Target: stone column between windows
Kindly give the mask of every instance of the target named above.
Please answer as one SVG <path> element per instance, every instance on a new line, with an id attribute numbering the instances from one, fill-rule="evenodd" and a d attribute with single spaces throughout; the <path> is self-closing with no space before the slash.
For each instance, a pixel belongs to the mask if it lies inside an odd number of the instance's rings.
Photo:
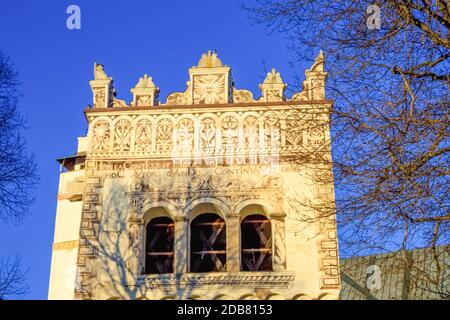
<path id="1" fill-rule="evenodd" d="M 226 232 L 226 240 L 227 270 L 229 272 L 240 272 L 240 214 L 231 214 L 227 215 Z"/>
<path id="2" fill-rule="evenodd" d="M 145 244 L 144 246 L 141 244 L 145 243 L 144 234 L 144 220 L 137 218 L 130 218 L 128 221 L 128 236 L 130 255 L 126 261 L 128 268 L 132 274 L 136 277 L 142 274 L 144 270 L 144 266 Z"/>
<path id="3" fill-rule="evenodd" d="M 188 256 L 187 254 L 189 249 L 188 236 L 188 221 L 187 217 L 182 216 L 178 216 L 174 219 L 175 223 L 174 254 L 174 273 L 184 273 L 188 272 Z"/>
<path id="4" fill-rule="evenodd" d="M 286 252 L 285 229 L 285 221 L 286 213 L 273 213 L 269 216 L 271 217 L 273 241 L 273 271 L 282 271 L 286 270 Z"/>

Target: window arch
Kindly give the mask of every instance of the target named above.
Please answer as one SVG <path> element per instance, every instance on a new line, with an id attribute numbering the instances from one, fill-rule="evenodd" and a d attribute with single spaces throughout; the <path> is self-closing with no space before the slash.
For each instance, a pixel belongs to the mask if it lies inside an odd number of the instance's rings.
<path id="1" fill-rule="evenodd" d="M 254 215 L 250 215 L 243 219 L 241 223 L 241 271 L 272 271 L 272 237 L 271 222 L 264 215 L 256 214 Z"/>
<path id="2" fill-rule="evenodd" d="M 145 273 L 148 274 L 156 274 L 173 273 L 174 251 L 174 222 L 171 218 L 165 217 L 158 217 L 149 221 L 146 227 Z"/>
<path id="3" fill-rule="evenodd" d="M 216 214 L 206 213 L 195 218 L 191 223 L 190 256 L 190 272 L 215 272 L 226 271 L 226 225 L 224 220 Z"/>

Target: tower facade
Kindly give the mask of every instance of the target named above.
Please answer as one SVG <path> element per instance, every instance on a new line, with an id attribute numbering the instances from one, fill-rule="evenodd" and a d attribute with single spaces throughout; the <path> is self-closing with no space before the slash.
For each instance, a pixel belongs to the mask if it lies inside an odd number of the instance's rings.
<path id="1" fill-rule="evenodd" d="M 94 80 L 90 81 L 93 94 L 92 106 L 84 110 L 88 125 L 88 136 L 79 138 L 77 154 L 59 160 L 64 170 L 60 176 L 60 180 L 49 292 L 49 299 L 335 299 L 339 297 L 340 283 L 329 130 L 331 101 L 325 99 L 325 85 L 324 56 L 320 54 L 311 68 L 305 72 L 303 90 L 289 98 L 285 96 L 286 84 L 274 68 L 260 85 L 261 97 L 256 100 L 250 91 L 235 88 L 230 67 L 223 64 L 215 52 L 202 55 L 197 65 L 189 69 L 189 80 L 185 91 L 170 94 L 164 103 L 158 100 L 159 89 L 148 75 L 144 75 L 131 91 L 133 98 L 130 103 L 117 99 L 112 80 L 99 63 L 94 65 Z"/>

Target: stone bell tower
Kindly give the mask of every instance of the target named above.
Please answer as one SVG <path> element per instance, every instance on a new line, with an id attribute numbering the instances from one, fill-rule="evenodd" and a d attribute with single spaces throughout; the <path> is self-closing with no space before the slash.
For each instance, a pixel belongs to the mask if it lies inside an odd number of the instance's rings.
<path id="1" fill-rule="evenodd" d="M 254 99 L 251 91 L 234 87 L 230 67 L 223 64 L 215 52 L 208 51 L 189 71 L 186 91 L 169 94 L 165 102 L 159 101 L 159 89 L 151 77 L 145 74 L 131 90 L 133 96 L 130 103 L 117 99 L 113 79 L 106 74 L 102 65 L 94 64 L 94 80 L 90 81 L 93 96 L 92 105 L 84 110 L 88 125 L 88 135 L 78 139 L 78 149 L 75 155 L 59 159 L 62 169 L 59 189 L 49 294 L 49 299 L 338 299 L 340 284 L 329 127 L 331 102 L 325 98 L 324 56 L 321 52 L 310 69 L 306 71 L 303 90 L 289 98 L 285 95 L 286 84 L 277 70 L 272 69 L 260 85 L 261 97 Z"/>

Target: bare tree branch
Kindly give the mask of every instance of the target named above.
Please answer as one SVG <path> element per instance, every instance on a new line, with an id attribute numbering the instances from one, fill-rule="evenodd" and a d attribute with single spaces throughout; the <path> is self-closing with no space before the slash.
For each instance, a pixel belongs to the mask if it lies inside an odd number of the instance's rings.
<path id="1" fill-rule="evenodd" d="M 12 222 L 18 224 L 27 214 L 34 200 L 33 193 L 34 188 L 38 181 L 38 175 L 35 160 L 26 150 L 26 142 L 22 135 L 25 123 L 18 110 L 18 85 L 17 74 L 7 56 L 0 50 L 0 222 L 7 223 Z M 20 296 L 26 293 L 28 289 L 25 283 L 26 272 L 22 272 L 19 257 L 13 258 L 0 258 L 0 299 Z"/>
<path id="2" fill-rule="evenodd" d="M 27 293 L 30 287 L 26 283 L 26 277 L 27 271 L 22 271 L 21 267 L 20 258 L 17 256 L 14 257 L 0 258 L 0 300 L 4 300 L 9 297 L 16 298 L 23 295 Z"/>
<path id="3" fill-rule="evenodd" d="M 277 31 L 285 34 L 297 61 L 310 60 L 322 48 L 327 58 L 326 69 L 328 73 L 327 96 L 335 100 L 331 116 L 331 141 L 324 141 L 324 147 L 332 145 L 333 160 L 311 154 L 308 158 L 323 166 L 333 166 L 341 255 L 345 257 L 356 255 L 398 251 L 424 247 L 432 248 L 450 243 L 450 160 L 449 95 L 450 77 L 450 4 L 446 1 L 401 0 L 373 1 L 339 0 L 329 2 L 310 0 L 257 0 L 255 6 L 242 5 L 256 22 L 266 25 L 271 32 Z M 414 268 L 420 285 L 440 293 L 442 297 L 448 297 L 449 293 L 437 288 L 449 288 L 439 284 L 448 268 L 440 259 L 433 259 L 438 275 L 429 273 L 416 262 L 404 259 L 409 268 Z M 299 197 L 290 203 L 301 212 L 309 207 L 316 212 L 316 219 L 328 216 L 335 207 L 326 205 L 316 208 Z M 380 29 L 368 29 L 366 8 L 370 5 L 377 5 L 380 10 Z M 307 221 L 312 217 L 299 214 L 298 218 Z M 298 115 L 297 120 L 303 119 L 303 115 Z"/>

